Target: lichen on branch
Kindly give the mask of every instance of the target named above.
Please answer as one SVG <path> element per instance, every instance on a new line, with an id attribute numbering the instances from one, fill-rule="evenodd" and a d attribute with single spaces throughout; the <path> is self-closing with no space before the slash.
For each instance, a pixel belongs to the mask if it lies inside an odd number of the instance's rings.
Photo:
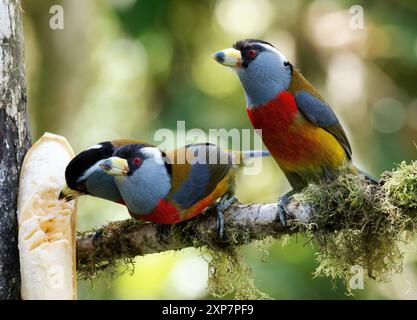
<path id="1" fill-rule="evenodd" d="M 417 161 L 409 165 L 403 163 L 394 171 L 384 173 L 378 185 L 370 183 L 362 176 L 349 174 L 342 175 L 336 180 L 326 184 L 318 185 L 311 185 L 304 190 L 302 194 L 297 195 L 296 199 L 301 202 L 314 203 L 315 215 L 306 231 L 307 236 L 311 239 L 317 251 L 318 266 L 315 273 L 318 276 L 327 276 L 334 279 L 341 278 L 347 285 L 349 279 L 352 275 L 351 271 L 359 265 L 370 278 L 380 281 L 389 281 L 392 274 L 402 272 L 403 265 L 404 244 L 410 241 L 415 235 L 416 221 L 413 217 L 417 208 Z"/>
<path id="2" fill-rule="evenodd" d="M 226 237 L 223 241 L 219 239 L 216 224 L 216 219 L 212 209 L 190 221 L 171 226 L 167 226 L 139 223 L 133 220 L 114 222 L 97 230 L 80 235 L 77 244 L 77 261 L 79 273 L 89 276 L 114 264 L 121 259 L 130 259 L 136 256 L 171 250 L 178 250 L 188 247 L 205 247 L 214 251 L 219 250 L 223 251 L 269 237 L 278 238 L 284 235 L 296 233 L 303 233 L 311 240 L 317 251 L 318 266 L 315 274 L 348 280 L 351 266 L 360 265 L 371 278 L 381 281 L 389 280 L 391 275 L 402 270 L 403 262 L 403 243 L 410 240 L 415 234 L 417 203 L 417 160 L 409 164 L 402 163 L 393 171 L 383 173 L 378 184 L 373 183 L 360 175 L 343 174 L 333 181 L 309 186 L 301 193 L 295 195 L 287 207 L 289 225 L 282 225 L 277 217 L 277 204 L 254 204 L 244 205 L 237 203 L 231 206 L 225 215 Z"/>

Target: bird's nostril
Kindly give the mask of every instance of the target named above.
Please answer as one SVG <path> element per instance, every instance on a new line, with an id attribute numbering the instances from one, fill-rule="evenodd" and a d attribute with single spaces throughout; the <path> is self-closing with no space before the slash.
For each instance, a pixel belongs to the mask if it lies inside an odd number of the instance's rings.
<path id="1" fill-rule="evenodd" d="M 225 53 L 223 51 L 219 51 L 221 52 L 218 52 L 213 55 L 214 59 L 220 63 L 224 62 L 225 58 Z"/>
<path id="2" fill-rule="evenodd" d="M 112 167 L 110 163 L 102 163 L 99 165 L 103 170 L 108 171 L 109 171 L 113 168 Z"/>

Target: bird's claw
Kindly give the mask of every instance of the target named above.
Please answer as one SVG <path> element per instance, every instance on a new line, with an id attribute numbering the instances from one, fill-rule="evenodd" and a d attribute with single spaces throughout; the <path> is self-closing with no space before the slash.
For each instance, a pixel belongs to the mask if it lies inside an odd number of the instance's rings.
<path id="1" fill-rule="evenodd" d="M 284 196 L 279 197 L 277 205 L 278 214 L 280 221 L 283 226 L 287 226 L 288 225 L 286 217 L 289 213 L 288 214 L 287 206 L 289 202 L 289 197 L 286 195 L 282 195 Z"/>
<path id="2" fill-rule="evenodd" d="M 224 241 L 224 213 L 230 206 L 232 204 L 236 201 L 236 197 L 234 196 L 229 197 L 225 196 L 225 197 L 221 198 L 219 202 L 216 207 L 217 211 L 216 227 L 217 227 L 219 234 L 219 238 Z"/>
<path id="3" fill-rule="evenodd" d="M 94 243 L 98 241 L 101 236 L 103 232 L 101 229 L 96 230 L 92 235 L 91 238 L 93 242 Z"/>
<path id="4" fill-rule="evenodd" d="M 216 226 L 217 229 L 219 234 L 219 237 L 222 241 L 224 238 L 224 215 L 222 211 L 218 209 L 217 208 Z"/>

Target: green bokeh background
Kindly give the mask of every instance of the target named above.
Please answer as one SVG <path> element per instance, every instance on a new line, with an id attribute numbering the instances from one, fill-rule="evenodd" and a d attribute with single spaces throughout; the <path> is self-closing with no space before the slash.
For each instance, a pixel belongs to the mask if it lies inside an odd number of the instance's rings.
<path id="1" fill-rule="evenodd" d="M 162 127 L 176 131 L 177 120 L 185 120 L 187 129 L 252 128 L 245 113 L 243 92 L 235 75 L 209 58 L 213 52 L 230 46 L 237 40 L 244 38 L 260 38 L 275 44 L 303 73 L 328 100 L 339 116 L 351 141 L 355 163 L 375 176 L 402 161 L 416 160 L 417 114 L 417 1 L 339 1 L 207 0 L 155 1 L 133 0 L 45 0 L 39 1 L 23 0 L 27 79 L 32 132 L 35 140 L 47 131 L 65 135 L 77 153 L 101 141 L 124 137 L 153 141 L 155 131 Z M 355 296 L 347 296 L 345 288 L 340 283 L 335 290 L 328 279 L 312 278 L 316 266 L 314 250 L 302 236 L 292 237 L 286 247 L 276 240 L 266 244 L 270 255 L 265 256 L 254 244 L 241 249 L 253 271 L 257 286 L 272 297 L 279 299 L 307 298 L 328 299 L 417 298 L 417 258 L 415 245 L 407 248 L 405 273 L 395 276 L 391 283 L 382 284 L 366 279 L 364 290 L 354 290 Z M 99 280 L 93 284 L 81 282 L 79 286 L 80 299 L 193 299 L 210 298 L 206 290 L 207 266 L 197 250 L 188 249 L 180 252 L 156 254 L 137 258 L 134 274 L 127 274 L 107 281 Z M 290 188 L 273 160 L 265 159 L 261 173 L 255 176 L 238 175 L 237 197 L 243 202 L 271 202 Z M 84 230 L 129 217 L 124 207 L 97 199 L 85 197 L 79 200 L 78 230 Z M 50 25 L 50 6 L 60 4 L 64 10 L 64 30 L 51 30 Z M 364 16 L 364 29 L 355 29 L 351 24 L 354 17 L 348 10 L 355 4 L 362 5 Z"/>

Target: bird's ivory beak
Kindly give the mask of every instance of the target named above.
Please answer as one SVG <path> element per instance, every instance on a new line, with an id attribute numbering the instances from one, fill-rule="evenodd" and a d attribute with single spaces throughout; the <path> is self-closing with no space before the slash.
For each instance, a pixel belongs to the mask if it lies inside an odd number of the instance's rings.
<path id="1" fill-rule="evenodd" d="M 58 198 L 59 200 L 63 200 L 66 202 L 70 201 L 82 195 L 81 193 L 76 190 L 70 189 L 66 184 L 62 189 L 60 193 Z"/>
<path id="2" fill-rule="evenodd" d="M 99 165 L 103 171 L 110 175 L 115 176 L 125 176 L 129 172 L 129 168 L 127 160 L 122 158 L 116 157 L 111 157 L 101 162 Z"/>
<path id="3" fill-rule="evenodd" d="M 240 51 L 232 48 L 228 48 L 221 51 L 214 53 L 212 56 L 217 62 L 225 66 L 231 67 L 235 67 L 236 68 L 241 66 L 242 62 L 242 57 Z"/>

